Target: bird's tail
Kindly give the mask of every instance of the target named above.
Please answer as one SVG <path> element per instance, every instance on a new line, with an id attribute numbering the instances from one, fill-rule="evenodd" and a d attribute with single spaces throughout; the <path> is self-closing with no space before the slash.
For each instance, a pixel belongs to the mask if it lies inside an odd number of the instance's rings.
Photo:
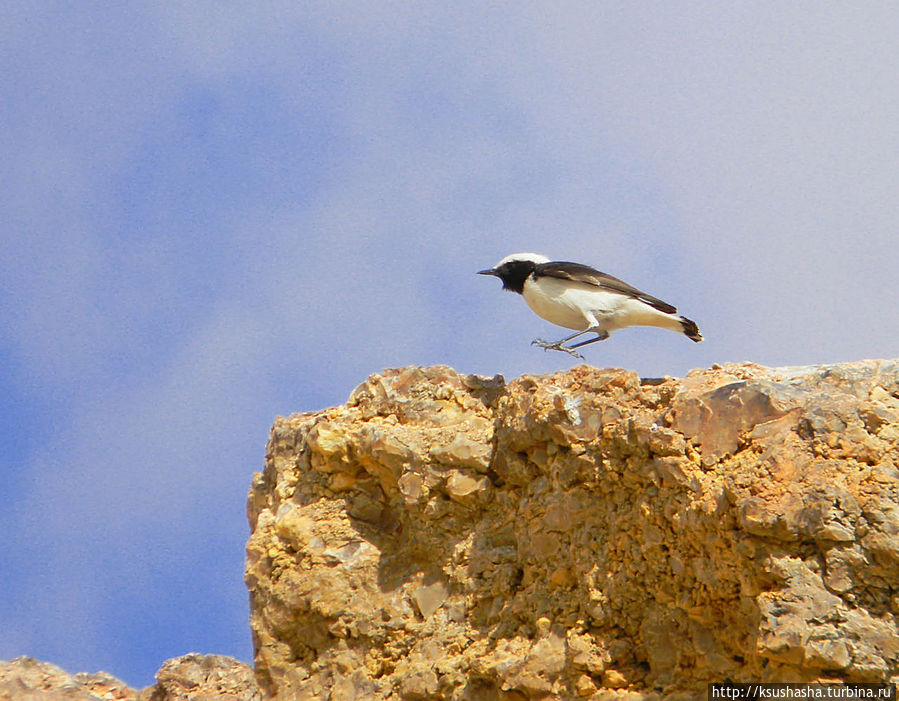
<path id="1" fill-rule="evenodd" d="M 703 337 L 696 323 L 693 321 L 683 316 L 679 316 L 679 320 L 684 334 L 694 342 L 702 342 Z"/>

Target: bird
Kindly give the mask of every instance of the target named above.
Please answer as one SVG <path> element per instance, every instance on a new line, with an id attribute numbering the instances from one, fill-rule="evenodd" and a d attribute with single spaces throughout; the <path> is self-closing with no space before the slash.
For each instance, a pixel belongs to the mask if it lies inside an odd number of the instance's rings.
<path id="1" fill-rule="evenodd" d="M 491 268 L 476 273 L 498 277 L 503 282 L 503 289 L 520 294 L 532 311 L 545 320 L 562 327 L 575 330 L 575 333 L 553 342 L 538 338 L 531 343 L 546 350 L 562 351 L 583 360 L 582 355 L 574 349 L 607 339 L 612 331 L 634 325 L 655 326 L 682 333 L 694 342 L 701 342 L 703 338 L 696 323 L 678 313 L 675 307 L 632 286 L 617 278 L 580 263 L 551 260 L 544 255 L 523 252 L 508 255 Z M 595 337 L 565 346 L 569 342 L 588 333 L 595 333 Z"/>

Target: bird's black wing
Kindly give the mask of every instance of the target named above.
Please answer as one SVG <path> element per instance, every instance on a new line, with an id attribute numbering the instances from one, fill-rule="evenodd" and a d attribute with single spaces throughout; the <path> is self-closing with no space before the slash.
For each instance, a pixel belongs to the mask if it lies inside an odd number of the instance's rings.
<path id="1" fill-rule="evenodd" d="M 589 285 L 637 299 L 664 313 L 673 313 L 677 311 L 676 307 L 645 293 L 615 277 L 601 272 L 587 265 L 563 261 L 552 261 L 545 263 L 537 264 L 534 273 L 535 277 L 544 276 L 565 279 Z"/>

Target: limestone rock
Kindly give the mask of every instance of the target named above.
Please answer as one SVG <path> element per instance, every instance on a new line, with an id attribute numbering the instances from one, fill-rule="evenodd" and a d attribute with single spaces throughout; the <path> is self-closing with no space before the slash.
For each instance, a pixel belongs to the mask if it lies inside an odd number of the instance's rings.
<path id="1" fill-rule="evenodd" d="M 533 698 L 687 698 L 702 694 L 708 681 L 887 681 L 899 677 L 899 469 L 899 361 L 870 361 L 840 365 L 771 369 L 744 363 L 691 372 L 686 378 L 643 381 L 631 372 L 582 366 L 548 376 L 525 376 L 512 382 L 461 375 L 446 367 L 392 369 L 366 379 L 342 407 L 277 419 L 269 441 L 265 470 L 255 477 L 247 506 L 250 523 L 246 577 L 250 593 L 257 679 L 267 694 L 296 698 L 444 699 Z"/>
<path id="2" fill-rule="evenodd" d="M 255 680 L 253 670 L 250 666 L 225 656 L 189 654 L 165 662 L 157 673 L 157 684 L 151 688 L 147 701 L 200 701 L 205 699 L 227 701 L 260 701 L 262 697 Z"/>
<path id="3" fill-rule="evenodd" d="M 262 697 L 255 680 L 253 669 L 248 665 L 224 656 L 190 654 L 164 662 L 157 675 L 157 684 L 139 691 L 104 672 L 69 674 L 57 666 L 27 657 L 20 657 L 8 662 L 0 661 L 0 701 L 54 701 L 58 699 L 70 699 L 74 701 L 227 701 L 261 701 Z"/>
<path id="4" fill-rule="evenodd" d="M 112 676 L 102 672 L 91 674 L 80 673 L 73 675 L 54 665 L 23 656 L 9 661 L 0 661 L 0 701 L 53 701 L 57 700 L 92 701 L 99 699 L 107 699 L 111 701 L 137 701 L 140 693 Z"/>
<path id="5" fill-rule="evenodd" d="M 695 371 L 682 379 L 642 380 L 631 372 L 580 367 L 552 375 L 513 380 L 460 375 L 448 367 L 393 369 L 366 379 L 344 406 L 278 419 L 271 432 L 264 471 L 254 477 L 247 508 L 251 529 L 246 565 L 256 668 L 221 656 L 191 654 L 163 663 L 154 686 L 138 691 L 107 674 L 74 674 L 24 656 L 0 665 L 0 700 L 347 699 L 703 699 L 709 681 L 794 681 L 899 682 L 899 361 L 868 361 L 841 365 L 770 369 L 745 363 Z"/>

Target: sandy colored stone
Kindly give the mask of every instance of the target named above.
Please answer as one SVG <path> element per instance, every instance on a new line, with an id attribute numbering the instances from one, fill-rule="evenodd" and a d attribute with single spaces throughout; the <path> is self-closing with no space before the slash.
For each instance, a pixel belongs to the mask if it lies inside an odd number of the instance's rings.
<path id="1" fill-rule="evenodd" d="M 602 679 L 603 686 L 613 689 L 617 689 L 625 687 L 628 685 L 627 679 L 622 673 L 615 669 L 608 669 L 603 672 Z"/>
<path id="2" fill-rule="evenodd" d="M 435 613 L 446 600 L 448 593 L 448 589 L 444 583 L 439 581 L 426 585 L 421 585 L 414 590 L 413 597 L 419 611 L 424 618 L 428 618 Z"/>
<path id="3" fill-rule="evenodd" d="M 621 699 L 649 701 L 704 698 L 709 680 L 882 682 L 899 680 L 899 361 L 867 361 L 837 365 L 770 369 L 743 362 L 694 371 L 682 379 L 643 380 L 629 371 L 579 366 L 557 374 L 513 380 L 460 375 L 448 367 L 404 368 L 373 375 L 355 389 L 346 405 L 277 419 L 271 431 L 264 470 L 253 477 L 247 508 L 251 528 L 246 564 L 256 668 L 216 655 L 187 655 L 164 662 L 154 686 L 138 691 L 107 674 L 69 674 L 54 665 L 24 657 L 0 664 L 0 698 L 148 701 L 218 699 Z"/>
<path id="4" fill-rule="evenodd" d="M 72 675 L 55 665 L 24 656 L 8 661 L 0 661 L 0 701 L 53 701 L 57 700 L 92 701 L 99 699 L 107 699 L 111 701 L 135 701 L 146 696 L 105 672 L 91 674 L 81 673 Z"/>
<path id="5" fill-rule="evenodd" d="M 201 655 L 194 653 L 167 660 L 156 674 L 157 684 L 153 687 L 147 701 L 202 701 L 214 699 L 224 701 L 260 701 L 262 697 L 256 683 L 252 667 L 228 657 L 217 655 Z"/>
<path id="6" fill-rule="evenodd" d="M 0 701 L 51 701 L 66 699 L 77 701 L 223 701 L 261 701 L 262 696 L 256 683 L 252 666 L 224 656 L 190 654 L 166 661 L 157 673 L 157 684 L 138 691 L 105 672 L 69 674 L 57 666 L 27 657 L 20 657 L 8 662 L 0 661 Z"/>
<path id="7" fill-rule="evenodd" d="M 490 432 L 486 425 L 483 434 L 474 438 L 470 437 L 463 433 L 456 434 L 450 443 L 432 447 L 429 452 L 431 457 L 440 463 L 451 466 L 465 467 L 481 472 L 487 472 L 492 454 L 492 446 L 490 442 Z"/>
<path id="8" fill-rule="evenodd" d="M 446 492 L 452 499 L 461 503 L 471 503 L 478 500 L 484 500 L 489 493 L 490 483 L 488 477 L 471 475 L 459 470 L 452 470 L 446 482 Z"/>
<path id="9" fill-rule="evenodd" d="M 588 675 L 582 674 L 574 681 L 574 691 L 578 697 L 588 697 L 593 695 L 597 690 L 597 686 L 593 679 Z"/>
<path id="10" fill-rule="evenodd" d="M 645 381 L 629 371 L 579 366 L 557 374 L 511 380 L 460 375 L 445 367 L 396 369 L 371 376 L 355 390 L 345 406 L 277 419 L 270 438 L 264 472 L 254 478 L 248 503 L 251 531 L 246 560 L 257 677 L 266 693 L 299 698 L 445 699 L 530 698 L 694 698 L 711 681 L 884 681 L 899 675 L 896 590 L 899 567 L 899 361 L 868 361 L 848 364 L 771 369 L 743 362 L 690 372 L 685 378 Z"/>

